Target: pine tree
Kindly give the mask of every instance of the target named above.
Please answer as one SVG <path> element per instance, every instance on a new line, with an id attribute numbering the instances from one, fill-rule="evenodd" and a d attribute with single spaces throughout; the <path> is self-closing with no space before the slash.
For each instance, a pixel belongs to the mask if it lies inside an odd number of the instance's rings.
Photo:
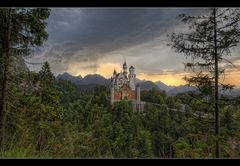
<path id="1" fill-rule="evenodd" d="M 219 85 L 224 89 L 230 89 L 234 87 L 232 85 L 226 84 L 220 82 L 220 76 L 224 74 L 225 70 L 219 67 L 219 63 L 225 62 L 229 62 L 225 57 L 231 54 L 231 48 L 235 47 L 240 41 L 240 31 L 239 24 L 240 18 L 239 9 L 225 9 L 211 8 L 208 12 L 201 16 L 189 16 L 184 14 L 180 15 L 182 22 L 189 25 L 189 33 L 182 33 L 176 34 L 174 33 L 170 36 L 171 42 L 169 45 L 179 53 L 184 53 L 186 57 L 191 57 L 193 62 L 186 63 L 185 68 L 189 69 L 194 72 L 196 76 L 189 77 L 185 77 L 186 81 L 191 85 L 196 86 L 205 97 L 210 98 L 211 103 L 214 103 L 213 106 L 215 113 L 215 125 L 216 147 L 216 158 L 220 157 L 220 145 L 219 138 L 220 134 L 219 107 Z"/>
<path id="2" fill-rule="evenodd" d="M 0 53 L 2 73 L 1 79 L 0 112 L 0 148 L 3 144 L 4 132 L 4 114 L 6 110 L 8 95 L 9 88 L 8 88 L 10 76 L 12 71 L 11 69 L 13 64 L 14 58 L 23 56 L 28 55 L 33 47 L 42 45 L 43 41 L 47 39 L 48 35 L 45 30 L 46 24 L 45 20 L 47 19 L 50 13 L 49 9 L 44 9 L 40 8 L 36 9 L 28 8 L 29 9 L 23 8 L 2 8 L 0 11 L 0 24 L 1 22 L 0 31 Z"/>

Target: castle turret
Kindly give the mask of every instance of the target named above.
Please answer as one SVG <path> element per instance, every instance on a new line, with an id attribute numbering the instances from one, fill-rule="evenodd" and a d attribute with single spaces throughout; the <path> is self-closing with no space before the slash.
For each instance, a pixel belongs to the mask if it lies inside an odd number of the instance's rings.
<path id="1" fill-rule="evenodd" d="M 114 75 L 116 75 L 117 74 L 115 68 L 113 74 Z"/>
<path id="2" fill-rule="evenodd" d="M 135 90 L 136 84 L 136 78 L 135 69 L 132 65 L 129 69 L 129 76 L 128 74 L 129 80 L 129 87 L 133 90 Z"/>
<path id="3" fill-rule="evenodd" d="M 127 72 L 128 74 L 127 70 L 127 66 L 126 61 L 125 59 L 123 66 L 123 74 L 127 76 Z"/>
<path id="4" fill-rule="evenodd" d="M 113 77 L 114 78 L 116 78 L 117 73 L 115 69 L 114 68 Z"/>

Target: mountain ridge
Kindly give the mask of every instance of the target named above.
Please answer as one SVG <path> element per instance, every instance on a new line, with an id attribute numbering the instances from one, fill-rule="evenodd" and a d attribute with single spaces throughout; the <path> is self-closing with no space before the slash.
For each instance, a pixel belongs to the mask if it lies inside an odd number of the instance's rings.
<path id="1" fill-rule="evenodd" d="M 94 91 L 95 88 L 100 85 L 101 86 L 110 86 L 111 81 L 110 78 L 106 78 L 103 76 L 99 74 L 89 74 L 83 77 L 81 75 L 75 76 L 72 75 L 66 72 L 57 75 L 56 78 L 58 80 L 60 79 L 67 80 L 73 83 L 77 86 L 79 90 L 84 91 Z M 155 89 L 162 92 L 165 91 L 168 96 L 174 96 L 181 93 L 196 92 L 197 90 L 196 88 L 191 86 L 185 85 L 175 86 L 171 86 L 167 85 L 160 81 L 152 82 L 154 81 L 147 80 L 143 80 L 136 78 L 137 82 L 140 86 L 141 90 L 148 90 Z M 240 89 L 237 88 L 232 91 L 225 92 L 221 91 L 220 92 L 222 95 L 231 96 L 235 97 L 240 96 Z"/>

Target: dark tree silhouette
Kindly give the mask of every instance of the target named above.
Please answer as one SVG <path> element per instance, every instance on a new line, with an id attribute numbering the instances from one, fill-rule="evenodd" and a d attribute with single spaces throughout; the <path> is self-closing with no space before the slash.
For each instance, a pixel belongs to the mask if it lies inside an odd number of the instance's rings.
<path id="1" fill-rule="evenodd" d="M 240 31 L 239 24 L 240 18 L 239 9 L 231 8 L 225 9 L 227 8 L 210 8 L 209 11 L 200 16 L 191 16 L 183 14 L 180 17 L 182 22 L 189 25 L 189 33 L 182 33 L 176 34 L 174 33 L 170 36 L 171 42 L 169 45 L 179 53 L 184 53 L 186 57 L 191 57 L 192 62 L 185 64 L 185 68 L 189 69 L 197 75 L 190 77 L 185 77 L 186 81 L 191 85 L 198 87 L 200 91 L 211 99 L 211 103 L 214 103 L 215 117 L 215 124 L 216 146 L 216 158 L 220 157 L 220 146 L 219 137 L 220 133 L 219 108 L 219 89 L 220 85 L 223 89 L 229 89 L 233 88 L 233 85 L 225 84 L 219 81 L 221 75 L 225 73 L 225 69 L 219 67 L 219 63 L 225 62 L 232 63 L 225 58 L 225 57 L 230 55 L 231 51 L 231 48 L 235 47 L 239 42 L 240 38 Z"/>
<path id="2" fill-rule="evenodd" d="M 43 42 L 43 41 L 47 39 L 48 35 L 45 30 L 46 24 L 45 20 L 49 17 L 50 11 L 49 9 L 37 8 L 38 9 L 26 8 L 2 8 L 0 11 L 0 20 L 1 24 L 0 29 L 0 55 L 2 70 L 1 84 L 0 107 L 0 147 L 2 147 L 4 135 L 4 114 L 6 111 L 8 90 L 8 86 L 11 73 L 11 69 L 15 57 L 19 57 L 30 54 L 31 49 L 35 46 L 40 46 Z"/>

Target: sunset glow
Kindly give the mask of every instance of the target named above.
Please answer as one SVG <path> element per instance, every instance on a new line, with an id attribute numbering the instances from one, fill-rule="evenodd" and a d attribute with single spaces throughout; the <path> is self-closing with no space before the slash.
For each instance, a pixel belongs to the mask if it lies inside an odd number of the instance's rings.
<path id="1" fill-rule="evenodd" d="M 124 59 L 126 59 L 129 68 L 132 64 L 136 70 L 137 78 L 143 80 L 149 80 L 155 82 L 160 81 L 168 85 L 176 86 L 186 84 L 183 77 L 190 74 L 184 71 L 184 62 L 191 62 L 191 59 L 186 59 L 184 55 L 177 53 L 166 44 L 170 42 L 167 36 L 172 33 L 182 33 L 188 32 L 188 28 L 176 20 L 176 16 L 180 14 L 185 13 L 197 15 L 203 13 L 206 9 L 160 9 L 162 8 L 152 10 L 150 9 L 143 10 L 139 9 L 134 10 L 124 9 L 113 10 L 105 9 L 94 9 L 94 10 L 79 8 L 74 10 L 64 9 L 53 9 L 49 19 L 47 30 L 49 34 L 49 38 L 40 54 L 29 61 L 34 62 L 49 61 L 51 68 L 55 75 L 61 74 L 67 72 L 75 76 L 81 75 L 83 77 L 89 74 L 98 74 L 107 78 L 111 78 L 114 68 L 117 72 L 121 72 Z M 233 62 L 237 67 L 234 68 L 227 66 L 225 78 L 221 78 L 221 81 L 240 87 L 240 60 L 239 55 L 240 47 L 236 47 L 227 59 Z M 219 64 L 220 67 L 226 67 L 223 62 L 222 66 Z"/>

